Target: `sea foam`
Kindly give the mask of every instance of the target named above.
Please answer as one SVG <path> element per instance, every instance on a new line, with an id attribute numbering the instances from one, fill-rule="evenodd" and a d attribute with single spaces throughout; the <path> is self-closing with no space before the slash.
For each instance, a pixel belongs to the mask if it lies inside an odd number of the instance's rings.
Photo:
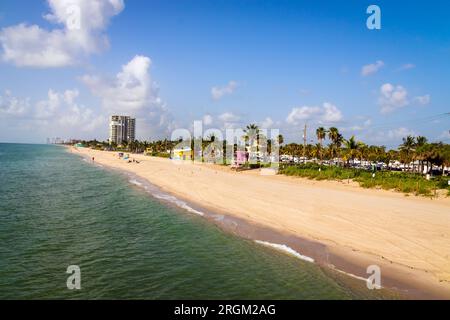
<path id="1" fill-rule="evenodd" d="M 163 193 L 153 186 L 145 184 L 133 178 L 131 178 L 130 180 L 129 178 L 129 183 L 133 184 L 139 187 L 142 187 L 154 197 L 161 200 L 174 204 L 179 207 L 189 212 L 202 216 L 204 216 L 204 213 L 195 209 L 191 207 L 185 202 L 171 195 Z"/>
<path id="2" fill-rule="evenodd" d="M 197 214 L 201 216 L 204 216 L 204 213 L 195 209 L 191 207 L 185 202 L 173 196 L 165 194 L 158 194 L 153 194 L 153 196 L 157 198 L 174 204 L 181 208 L 186 210 L 189 212 Z"/>
<path id="3" fill-rule="evenodd" d="M 283 244 L 279 244 L 258 240 L 254 240 L 256 243 L 279 250 L 294 256 L 302 260 L 312 263 L 314 263 L 314 259 L 310 257 L 301 254 L 288 246 L 287 246 Z"/>
<path id="4" fill-rule="evenodd" d="M 140 182 L 134 179 L 130 179 L 129 181 L 130 183 L 138 186 L 142 186 L 143 184 Z"/>

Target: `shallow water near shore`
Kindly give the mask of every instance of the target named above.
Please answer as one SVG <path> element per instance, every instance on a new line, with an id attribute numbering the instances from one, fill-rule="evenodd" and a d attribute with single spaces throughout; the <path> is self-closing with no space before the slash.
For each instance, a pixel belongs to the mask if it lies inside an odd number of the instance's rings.
<path id="1" fill-rule="evenodd" d="M 170 195 L 166 194 L 139 180 L 92 164 L 58 146 L 6 144 L 0 144 L 0 298 L 7 299 L 219 299 L 355 299 L 392 298 L 396 296 L 382 291 L 368 291 L 363 282 L 324 270 L 297 252 L 289 252 L 289 248 L 244 239 L 224 230 L 204 217 L 206 212 Z M 67 277 L 66 270 L 69 265 L 78 265 L 81 269 L 81 290 L 68 290 L 66 286 Z M 224 218 L 217 213 L 216 219 Z"/>

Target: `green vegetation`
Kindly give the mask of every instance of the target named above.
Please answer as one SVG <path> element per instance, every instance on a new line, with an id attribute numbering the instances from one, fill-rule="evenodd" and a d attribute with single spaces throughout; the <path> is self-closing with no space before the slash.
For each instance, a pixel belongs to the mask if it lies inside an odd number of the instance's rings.
<path id="1" fill-rule="evenodd" d="M 249 124 L 244 130 L 243 140 L 248 154 L 257 156 L 253 158 L 254 163 L 246 163 L 243 167 L 249 169 L 257 169 L 270 166 L 264 159 L 268 159 L 275 144 L 279 145 L 279 153 L 282 159 L 280 174 L 302 177 L 319 180 L 351 180 L 357 182 L 364 188 L 379 188 L 434 197 L 439 189 L 445 189 L 450 197 L 450 189 L 444 167 L 450 167 L 450 145 L 439 142 L 431 143 L 423 136 L 406 136 L 397 150 L 388 150 L 383 146 L 368 145 L 358 140 L 353 136 L 346 140 L 336 127 L 328 128 L 320 127 L 315 131 L 318 144 L 303 144 L 291 143 L 284 145 L 284 139 L 283 135 L 278 135 L 274 141 L 267 138 L 256 124 Z M 181 139 L 174 141 L 167 140 L 147 141 L 136 141 L 118 146 L 107 142 L 91 141 L 79 141 L 84 145 L 93 149 L 141 153 L 153 156 L 168 158 L 176 145 L 182 143 L 194 150 L 194 143 L 201 146 L 202 161 L 225 165 L 231 165 L 234 161 L 222 156 L 229 150 L 237 151 L 237 144 L 231 145 L 225 141 L 220 141 L 213 133 L 206 139 L 198 137 L 188 142 Z M 372 171 L 376 166 L 377 170 L 374 176 Z M 432 179 L 426 179 L 425 175 L 430 175 Z M 324 144 L 328 138 L 329 144 Z"/>
<path id="2" fill-rule="evenodd" d="M 287 164 L 282 164 L 280 174 L 296 176 L 319 180 L 350 180 L 358 182 L 363 188 L 380 188 L 388 190 L 394 190 L 406 193 L 413 193 L 418 195 L 435 196 L 438 189 L 447 189 L 447 196 L 450 196 L 449 178 L 445 176 L 444 167 L 450 167 L 450 145 L 441 142 L 431 143 L 423 136 L 414 137 L 410 136 L 403 138 L 403 142 L 397 150 L 388 150 L 383 146 L 369 146 L 359 141 L 353 136 L 346 141 L 336 128 L 325 129 L 321 127 L 316 130 L 316 135 L 319 142 L 317 145 L 304 145 L 293 143 L 281 147 L 280 154 L 289 156 L 298 160 Z M 366 167 L 359 165 L 363 162 L 379 165 L 384 163 L 383 170 L 377 171 L 373 177 L 371 170 Z M 430 168 L 439 168 L 440 172 L 432 176 L 430 180 L 425 179 L 425 175 L 434 173 Z M 330 143 L 327 147 L 323 147 L 323 142 L 327 135 Z M 399 169 L 400 163 L 404 171 L 392 171 L 394 167 Z M 320 166 L 324 160 L 330 165 Z M 359 163 L 358 168 L 354 167 L 355 162 Z"/>
<path id="3" fill-rule="evenodd" d="M 430 180 L 426 180 L 420 175 L 414 173 L 391 171 L 377 171 L 373 178 L 372 172 L 360 169 L 331 166 L 322 166 L 318 164 L 310 163 L 297 165 L 281 165 L 279 173 L 290 176 L 297 176 L 317 180 L 324 180 L 353 181 L 358 182 L 361 187 L 368 188 L 378 188 L 388 190 L 393 190 L 406 193 L 413 193 L 417 195 L 434 196 L 436 191 L 440 189 L 447 189 L 447 194 L 450 195 L 450 187 L 448 186 L 447 177 L 437 176 Z"/>

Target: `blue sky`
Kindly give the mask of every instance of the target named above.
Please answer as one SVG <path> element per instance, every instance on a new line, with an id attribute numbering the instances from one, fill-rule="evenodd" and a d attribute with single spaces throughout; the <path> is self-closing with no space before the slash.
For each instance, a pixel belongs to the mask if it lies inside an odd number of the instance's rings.
<path id="1" fill-rule="evenodd" d="M 447 0 L 418 3 L 409 1 L 199 1 L 87 0 L 5 1 L 0 4 L 0 121 L 0 141 L 45 142 L 46 137 L 74 137 L 107 139 L 109 114 L 114 113 L 132 114 L 138 118 L 138 137 L 147 139 L 168 136 L 172 129 L 179 127 L 190 128 L 194 120 L 204 119 L 206 126 L 221 128 L 237 127 L 254 122 L 266 127 L 279 128 L 289 141 L 301 141 L 301 128 L 308 122 L 311 137 L 316 126 L 336 126 L 348 137 L 353 134 L 363 141 L 395 147 L 406 134 L 426 135 L 430 140 L 449 141 L 450 117 L 441 115 L 450 111 L 450 4 Z M 381 30 L 369 30 L 366 26 L 366 9 L 372 3 L 381 8 Z M 81 11 L 81 30 L 70 31 L 66 21 L 66 6 L 76 5 Z"/>

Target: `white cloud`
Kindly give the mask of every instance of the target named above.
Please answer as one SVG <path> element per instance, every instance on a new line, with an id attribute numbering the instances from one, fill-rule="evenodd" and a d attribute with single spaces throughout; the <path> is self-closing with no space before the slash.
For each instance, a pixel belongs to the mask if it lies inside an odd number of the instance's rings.
<path id="1" fill-rule="evenodd" d="M 236 122 L 240 120 L 240 118 L 239 116 L 234 114 L 230 112 L 226 112 L 218 116 L 219 120 L 221 120 L 223 122 Z"/>
<path id="2" fill-rule="evenodd" d="M 414 97 L 414 101 L 421 105 L 427 105 L 429 104 L 431 100 L 431 96 L 428 94 L 421 96 Z"/>
<path id="3" fill-rule="evenodd" d="M 289 124 L 298 124 L 300 120 L 301 121 L 304 120 L 308 120 L 321 113 L 321 108 L 317 107 L 301 106 L 303 107 L 297 107 L 292 109 L 286 120 Z"/>
<path id="4" fill-rule="evenodd" d="M 156 83 L 152 80 L 150 72 L 151 62 L 150 58 L 137 55 L 126 64 L 122 66 L 122 70 L 112 79 L 108 79 L 93 75 L 85 75 L 81 79 L 91 91 L 95 95 L 101 98 L 103 109 L 110 114 L 116 113 L 133 116 L 137 118 L 138 133 L 144 138 L 148 139 L 150 134 L 153 137 L 167 135 L 172 130 L 174 125 L 173 118 L 166 105 L 159 96 L 159 89 Z"/>
<path id="5" fill-rule="evenodd" d="M 48 99 L 39 101 L 36 105 L 35 112 L 35 117 L 39 119 L 47 119 L 52 117 L 55 115 L 59 108 L 63 97 L 59 94 L 51 89 L 48 92 Z M 70 104 L 74 104 L 74 99 L 70 100 Z M 77 94 L 78 96 L 78 90 L 77 92 L 76 90 Z"/>
<path id="6" fill-rule="evenodd" d="M 220 87 L 216 86 L 211 89 L 211 95 L 214 100 L 219 100 L 226 95 L 230 95 L 231 94 L 237 89 L 238 85 L 238 83 L 234 81 L 231 81 L 225 86 Z"/>
<path id="7" fill-rule="evenodd" d="M 305 106 L 293 108 L 287 117 L 286 120 L 287 123 L 293 125 L 297 125 L 302 122 L 309 120 L 315 120 L 319 122 L 328 123 L 333 123 L 341 121 L 343 117 L 341 111 L 334 105 L 328 102 L 325 102 L 322 107 L 314 106 Z"/>
<path id="8" fill-rule="evenodd" d="M 157 84 L 151 81 L 150 73 L 151 59 L 144 56 L 135 56 L 133 59 L 123 66 L 121 72 L 117 73 L 114 79 L 106 79 L 98 76 L 84 75 L 81 79 L 88 87 L 94 95 L 101 97 L 104 109 L 111 112 L 120 112 L 134 115 L 152 103 L 158 103 L 159 101 Z"/>
<path id="9" fill-rule="evenodd" d="M 24 23 L 4 28 L 0 32 L 0 44 L 2 48 L 1 57 L 3 61 L 22 67 L 37 67 L 41 68 L 70 66 L 78 63 L 87 55 L 100 52 L 108 47 L 108 40 L 104 32 L 111 18 L 121 12 L 124 8 L 124 0 L 48 0 L 50 12 L 43 17 L 50 22 L 60 26 L 49 31 L 37 25 L 28 25 Z"/>
<path id="10" fill-rule="evenodd" d="M 372 120 L 363 116 L 361 117 L 357 117 L 357 120 L 361 121 L 363 121 L 359 123 L 348 127 L 340 127 L 339 129 L 343 132 L 356 132 L 370 129 L 370 127 L 372 124 Z"/>
<path id="11" fill-rule="evenodd" d="M 56 125 L 64 129 L 71 128 L 86 132 L 91 132 L 98 128 L 102 125 L 106 125 L 106 117 L 100 115 L 96 115 L 93 110 L 82 105 L 77 102 L 79 92 L 77 89 L 67 90 L 61 93 L 53 91 L 51 88 L 48 92 L 48 99 L 39 101 L 36 105 L 34 116 L 36 119 L 45 120 L 49 120 L 50 125 Z"/>
<path id="12" fill-rule="evenodd" d="M 272 127 L 274 125 L 274 121 L 269 117 L 267 117 L 261 122 L 260 123 L 260 127 L 264 129 L 268 129 Z"/>
<path id="13" fill-rule="evenodd" d="M 374 63 L 366 65 L 363 66 L 361 70 L 361 75 L 364 76 L 368 76 L 377 72 L 384 66 L 384 62 L 380 60 L 379 60 Z"/>
<path id="14" fill-rule="evenodd" d="M 343 117 L 341 111 L 334 105 L 330 103 L 326 102 L 323 104 L 324 112 L 324 113 L 322 117 L 322 120 L 327 123 L 333 122 L 337 122 L 341 121 Z"/>
<path id="15" fill-rule="evenodd" d="M 16 117 L 25 115 L 28 110 L 30 106 L 29 99 L 21 99 L 13 96 L 11 92 L 8 90 L 3 94 L 5 95 L 0 95 L 0 116 Z"/>
<path id="16" fill-rule="evenodd" d="M 100 115 L 96 115 L 93 110 L 78 103 L 77 100 L 79 93 L 78 89 L 68 90 L 61 93 L 49 89 L 46 99 L 38 101 L 33 107 L 28 98 L 22 99 L 14 97 L 8 91 L 4 96 L 0 96 L 0 118 L 15 116 L 16 119 L 20 119 L 34 130 L 52 132 L 59 134 L 72 134 L 76 135 L 82 132 L 91 132 L 106 124 L 106 118 Z"/>
<path id="17" fill-rule="evenodd" d="M 406 106 L 409 104 L 408 97 L 408 93 L 406 89 L 400 85 L 395 86 L 389 83 L 385 83 L 380 87 L 380 91 L 379 104 L 381 108 L 381 113 L 386 114 L 394 111 L 398 109 Z"/>
<path id="18" fill-rule="evenodd" d="M 203 116 L 203 124 L 207 126 L 212 124 L 213 122 L 213 117 L 211 115 L 207 114 Z"/>
<path id="19" fill-rule="evenodd" d="M 408 136 L 409 135 L 415 136 L 416 135 L 414 131 L 410 129 L 404 127 L 400 127 L 400 128 L 393 129 L 388 131 L 387 133 L 387 137 L 391 140 L 398 140 Z"/>

